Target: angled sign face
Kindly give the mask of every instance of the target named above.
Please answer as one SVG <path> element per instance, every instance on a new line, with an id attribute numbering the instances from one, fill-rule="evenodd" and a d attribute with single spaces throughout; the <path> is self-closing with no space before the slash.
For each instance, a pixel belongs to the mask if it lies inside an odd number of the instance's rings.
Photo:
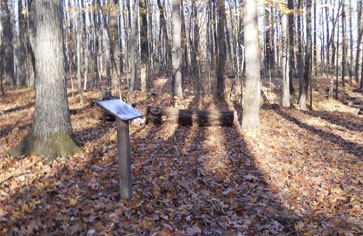
<path id="1" fill-rule="evenodd" d="M 137 118 L 144 116 L 143 114 L 126 103 L 118 99 L 113 99 L 115 100 L 109 100 L 97 102 L 98 104 L 99 105 L 108 111 L 112 114 L 124 121 L 128 121 Z"/>

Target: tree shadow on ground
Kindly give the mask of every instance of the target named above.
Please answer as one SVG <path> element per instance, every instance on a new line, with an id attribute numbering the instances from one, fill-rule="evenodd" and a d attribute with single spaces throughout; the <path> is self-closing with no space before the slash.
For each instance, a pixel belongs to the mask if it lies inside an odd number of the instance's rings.
<path id="1" fill-rule="evenodd" d="M 2 138 L 6 136 L 10 133 L 16 128 L 18 128 L 18 130 L 20 130 L 27 129 L 31 127 L 32 123 L 28 123 L 30 124 L 27 124 L 20 126 L 19 127 L 15 125 L 16 126 L 10 125 L 0 130 L 0 138 Z"/>
<path id="2" fill-rule="evenodd" d="M 305 123 L 287 113 L 280 109 L 275 109 L 274 111 L 278 114 L 285 119 L 294 123 L 300 127 L 305 129 L 308 131 L 318 135 L 325 140 L 333 143 L 340 146 L 346 153 L 354 154 L 357 158 L 362 159 L 363 155 L 363 146 L 357 143 L 356 143 L 346 140 L 335 134 L 329 133 L 320 129 L 316 128 Z"/>
<path id="3" fill-rule="evenodd" d="M 34 102 L 32 102 L 25 105 L 21 106 L 20 106 L 6 110 L 2 113 L 6 114 L 8 113 L 17 112 L 23 110 L 28 109 L 34 106 Z"/>
<path id="4" fill-rule="evenodd" d="M 358 118 L 355 119 L 359 119 L 361 121 L 360 123 L 356 123 L 348 120 L 343 119 L 334 113 L 330 112 L 320 111 L 305 111 L 304 113 L 311 116 L 323 119 L 331 123 L 345 128 L 349 130 L 354 131 L 363 132 L 363 118 L 358 117 Z"/>
<path id="5" fill-rule="evenodd" d="M 164 235 L 169 232 L 181 232 L 198 235 L 238 235 L 238 233 L 254 235 L 296 235 L 293 226 L 297 218 L 281 206 L 264 179 L 263 171 L 258 168 L 254 162 L 254 158 L 243 139 L 234 127 L 217 127 L 179 126 L 166 138 L 162 137 L 165 128 L 169 128 L 167 123 L 161 126 L 144 127 L 150 130 L 145 136 L 132 137 L 131 149 L 134 198 L 128 201 L 119 199 L 117 149 L 114 140 L 102 138 L 111 129 L 100 128 L 88 129 L 75 133 L 77 137 L 91 133 L 83 142 L 92 142 L 93 150 L 85 156 L 64 157 L 56 160 L 49 166 L 43 167 L 42 175 L 35 175 L 25 186 L 13 187 L 19 179 L 14 179 L 2 186 L 3 191 L 9 190 L 12 194 L 6 197 L 2 195 L 0 199 L 1 212 L 0 219 L 1 230 L 6 229 L 7 235 L 78 235 L 83 234 L 112 235 Z"/>

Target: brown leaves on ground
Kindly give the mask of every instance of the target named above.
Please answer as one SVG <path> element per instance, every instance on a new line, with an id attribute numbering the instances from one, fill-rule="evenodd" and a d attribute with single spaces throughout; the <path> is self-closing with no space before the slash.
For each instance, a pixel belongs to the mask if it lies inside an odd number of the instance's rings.
<path id="1" fill-rule="evenodd" d="M 5 156 L 0 158 L 0 235 L 163 235 L 167 236 L 198 235 L 357 235 L 362 232 L 363 213 L 362 162 L 363 136 L 362 117 L 346 113 L 317 111 L 304 112 L 291 109 L 261 109 L 261 134 L 257 137 L 244 137 L 237 121 L 233 127 L 187 127 L 167 124 L 156 126 L 133 122 L 130 128 L 134 198 L 130 200 L 119 200 L 118 169 L 115 124 L 95 119 L 95 108 L 88 102 L 80 108 L 76 97 L 69 97 L 74 136 L 88 154 L 84 156 L 63 156 L 48 164 L 44 156 L 26 156 L 18 160 Z M 7 97 L 0 97 L 0 153 L 17 144 L 28 133 L 31 126 L 33 107 L 33 90 L 7 88 Z M 185 103 L 186 108 L 233 109 L 230 104 L 218 102 L 207 96 L 199 100 L 195 97 L 189 96 Z M 92 92 L 86 92 L 85 97 L 90 101 L 98 96 Z M 161 103 L 168 99 L 168 95 L 161 95 L 157 100 Z"/>

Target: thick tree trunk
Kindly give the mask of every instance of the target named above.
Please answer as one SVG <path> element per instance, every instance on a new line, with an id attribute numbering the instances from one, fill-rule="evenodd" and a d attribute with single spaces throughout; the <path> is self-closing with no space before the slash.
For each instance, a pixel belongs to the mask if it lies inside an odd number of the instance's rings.
<path id="1" fill-rule="evenodd" d="M 177 124 L 186 125 L 190 125 L 197 124 L 203 126 L 232 126 L 233 124 L 234 115 L 233 111 L 220 111 L 198 110 L 184 110 L 173 108 L 167 108 L 151 107 L 147 107 L 147 113 L 146 117 L 148 123 L 160 124 L 166 122 Z"/>
<path id="2" fill-rule="evenodd" d="M 243 15 L 244 37 L 245 52 L 246 70 L 246 91 L 244 97 L 244 105 L 242 121 L 242 129 L 245 131 L 251 130 L 253 133 L 260 129 L 260 120 L 259 116 L 260 108 L 261 85 L 260 80 L 260 68 L 258 34 L 257 9 L 257 5 L 256 0 L 244 0 Z"/>
<path id="3" fill-rule="evenodd" d="M 36 30 L 35 45 L 36 75 L 35 105 L 34 120 L 30 134 L 19 144 L 8 152 L 11 156 L 21 156 L 27 154 L 36 154 L 47 155 L 50 159 L 61 155 L 72 154 L 79 152 L 83 152 L 72 139 L 72 130 L 68 105 L 66 89 L 64 68 L 63 67 L 64 59 L 62 47 L 61 2 L 57 0 L 35 0 L 35 22 Z"/>
<path id="4" fill-rule="evenodd" d="M 226 17 L 224 0 L 219 0 L 218 7 L 218 11 L 219 15 L 218 20 L 218 44 L 219 52 L 218 61 L 216 61 L 217 65 L 217 69 L 216 73 L 217 77 L 217 96 L 221 99 L 225 98 L 224 97 L 224 75 L 225 69 L 226 51 L 225 34 L 224 29 Z"/>
<path id="5" fill-rule="evenodd" d="M 181 28 L 180 5 L 180 0 L 173 0 L 172 3 L 172 21 L 173 25 L 172 30 L 173 39 L 172 46 L 172 70 L 173 92 L 173 96 L 178 96 L 176 97 L 182 98 L 183 96 L 182 85 L 182 73 L 181 69 L 182 63 L 182 59 L 181 36 Z"/>
<path id="6" fill-rule="evenodd" d="M 290 86 L 289 79 L 290 81 L 289 74 L 290 76 L 289 68 L 290 70 L 289 61 L 289 51 L 288 49 L 289 45 L 288 34 L 287 36 L 288 29 L 288 25 L 287 27 L 288 21 L 287 17 L 288 18 L 287 14 L 283 14 L 282 17 L 282 75 L 283 79 L 282 92 L 282 106 L 285 107 L 290 107 L 290 91 L 289 84 Z"/>
<path id="7" fill-rule="evenodd" d="M 302 88 L 299 88 L 299 100 L 298 105 L 299 109 L 304 110 L 306 110 L 307 95 L 309 83 L 311 80 L 312 58 L 312 40 L 311 33 L 312 29 L 311 20 L 311 15 L 312 17 L 311 10 L 312 4 L 311 0 L 307 0 L 306 3 L 306 10 L 307 8 L 306 17 L 306 40 L 305 61 L 305 66 L 304 75 L 300 84 Z"/>

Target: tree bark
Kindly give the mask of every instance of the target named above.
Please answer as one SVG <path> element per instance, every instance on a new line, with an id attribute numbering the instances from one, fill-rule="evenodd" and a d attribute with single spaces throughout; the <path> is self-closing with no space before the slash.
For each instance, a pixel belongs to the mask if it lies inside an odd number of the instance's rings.
<path id="1" fill-rule="evenodd" d="M 246 91 L 244 97 L 244 105 L 242 123 L 242 130 L 247 131 L 251 130 L 253 132 L 259 130 L 260 126 L 260 120 L 259 116 L 260 108 L 261 85 L 260 80 L 260 68 L 258 34 L 257 9 L 257 5 L 256 0 L 247 0 L 243 1 L 243 5 L 244 3 L 243 12 L 244 40 L 245 50 L 246 72 Z"/>
<path id="2" fill-rule="evenodd" d="M 165 58 L 167 67 L 169 70 L 170 66 L 171 56 L 171 51 L 169 43 L 168 33 L 167 32 L 166 21 L 164 13 L 165 10 L 160 0 L 157 0 L 157 3 L 159 8 L 159 12 L 160 22 L 163 33 L 163 38 L 166 49 L 166 55 L 167 57 Z"/>
<path id="3" fill-rule="evenodd" d="M 289 84 L 290 86 L 289 80 L 290 80 L 289 76 L 290 74 L 289 69 L 290 71 L 289 60 L 289 41 L 287 33 L 288 31 L 288 25 L 287 27 L 288 21 L 288 17 L 286 13 L 283 13 L 282 18 L 282 75 L 283 79 L 282 92 L 282 106 L 285 107 L 290 107 L 290 91 Z"/>
<path id="4" fill-rule="evenodd" d="M 358 0 L 357 4 L 358 12 L 357 22 L 358 32 L 357 45 L 356 54 L 355 73 L 355 78 L 358 83 L 359 81 L 359 72 L 360 50 L 360 46 L 363 34 L 363 30 L 362 15 L 362 11 L 363 4 L 362 6 L 363 1 L 362 0 Z M 363 56 L 362 57 L 363 59 Z"/>
<path id="5" fill-rule="evenodd" d="M 137 31 L 138 26 L 137 19 L 138 19 L 137 14 L 137 0 L 134 0 L 133 3 L 132 19 L 131 24 L 131 37 L 129 38 L 130 52 L 130 59 L 131 75 L 129 87 L 128 101 L 130 105 L 132 102 L 132 96 L 136 79 L 137 71 L 137 63 L 136 59 L 137 47 L 137 41 L 138 29 Z M 128 13 L 131 14 L 131 12 Z"/>
<path id="6" fill-rule="evenodd" d="M 217 96 L 221 99 L 225 98 L 224 97 L 224 74 L 225 70 L 226 50 L 225 33 L 224 29 L 226 17 L 224 0 L 219 0 L 218 9 L 219 16 L 218 19 L 218 44 L 219 52 L 218 61 L 216 61 L 217 65 L 217 69 L 216 73 L 217 77 Z"/>
<path id="7" fill-rule="evenodd" d="M 4 60 L 3 41 L 3 23 L 1 17 L 0 19 L 0 87 L 2 95 L 5 95 L 3 84 L 3 74 L 4 68 L 3 66 Z M 0 11 L 2 10 L 2 6 L 0 4 Z"/>
<path id="8" fill-rule="evenodd" d="M 173 92 L 173 96 L 178 96 L 176 97 L 182 98 L 183 96 L 182 85 L 182 73 L 181 69 L 182 63 L 182 59 L 181 36 L 181 28 L 180 5 L 180 0 L 173 0 L 172 3 L 172 24 L 173 22 L 172 33 L 173 40 L 172 47 L 172 70 Z"/>
<path id="9" fill-rule="evenodd" d="M 295 91 L 293 84 L 294 72 L 295 70 L 294 43 L 294 2 L 293 0 L 288 0 L 288 8 L 290 11 L 288 16 L 289 44 L 289 86 L 290 92 L 292 95 Z"/>
<path id="10" fill-rule="evenodd" d="M 3 1 L 4 5 L 2 8 L 2 12 L 1 17 L 3 28 L 3 44 L 4 50 L 3 48 L 4 62 L 4 80 L 8 83 L 15 85 L 16 83 L 14 72 L 14 66 L 13 45 L 13 27 L 11 23 L 11 16 L 10 11 L 7 0 Z"/>
<path id="11" fill-rule="evenodd" d="M 84 153 L 72 139 L 72 131 L 66 90 L 64 66 L 64 59 L 62 47 L 62 43 L 61 2 L 57 0 L 36 0 L 35 3 L 35 25 L 36 29 L 35 44 L 36 75 L 35 102 L 34 120 L 31 131 L 27 137 L 19 144 L 8 152 L 11 156 L 21 156 L 27 154 L 35 154 L 46 155 L 51 159 L 61 155 L 80 153 Z"/>
<path id="12" fill-rule="evenodd" d="M 346 59 L 346 51 L 345 44 L 346 46 L 345 31 L 345 3 L 343 3 L 342 10 L 342 83 L 343 89 L 345 86 L 345 77 Z"/>
<path id="13" fill-rule="evenodd" d="M 141 77 L 141 89 L 142 93 L 147 91 L 147 86 L 148 74 L 147 70 L 148 60 L 148 48 L 147 27 L 147 15 L 146 0 L 139 0 L 139 5 L 140 23 L 139 21 L 140 27 L 140 37 L 141 43 L 140 41 L 141 49 L 141 59 L 140 63 Z"/>
<path id="14" fill-rule="evenodd" d="M 311 80 L 312 58 L 312 36 L 311 38 L 312 24 L 311 20 L 312 14 L 311 15 L 312 6 L 312 2 L 311 0 L 307 0 L 306 3 L 306 39 L 305 60 L 305 64 L 304 75 L 300 84 L 302 88 L 299 88 L 299 100 L 298 105 L 299 109 L 304 110 L 306 110 L 307 94 L 309 84 Z"/>
<path id="15" fill-rule="evenodd" d="M 201 126 L 232 126 L 233 124 L 234 115 L 233 111 L 226 111 L 194 110 L 186 110 L 171 108 L 147 107 L 147 113 L 146 117 L 148 123 L 160 124 L 165 122 L 184 125 L 190 125 L 197 124 Z"/>

